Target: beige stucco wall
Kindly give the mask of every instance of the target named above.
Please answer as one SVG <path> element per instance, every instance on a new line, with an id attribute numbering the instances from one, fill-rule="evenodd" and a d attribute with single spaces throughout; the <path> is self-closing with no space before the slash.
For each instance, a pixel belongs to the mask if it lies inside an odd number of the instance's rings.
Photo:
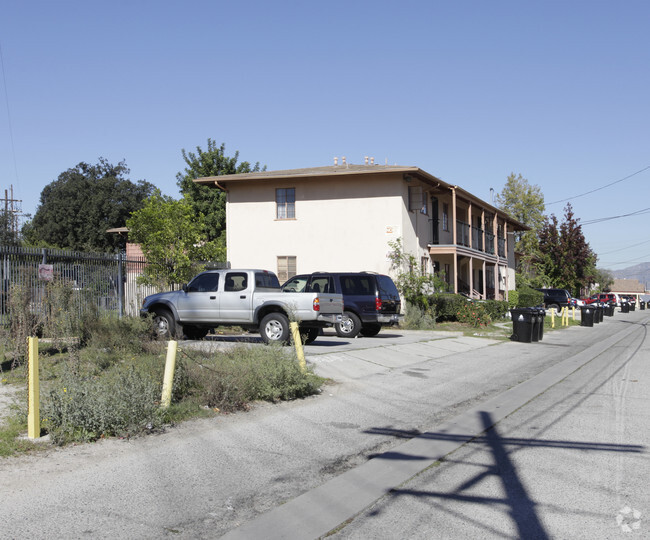
<path id="1" fill-rule="evenodd" d="M 233 267 L 255 267 L 277 271 L 277 256 L 297 256 L 297 273 L 320 271 L 370 271 L 389 273 L 391 263 L 387 257 L 389 241 L 404 236 L 406 246 L 413 246 L 416 242 L 403 199 L 405 187 L 401 176 L 366 175 L 360 180 L 333 178 L 296 179 L 280 183 L 272 182 L 231 184 L 227 197 L 227 227 L 228 259 Z M 275 188 L 296 188 L 295 220 L 276 220 Z"/>

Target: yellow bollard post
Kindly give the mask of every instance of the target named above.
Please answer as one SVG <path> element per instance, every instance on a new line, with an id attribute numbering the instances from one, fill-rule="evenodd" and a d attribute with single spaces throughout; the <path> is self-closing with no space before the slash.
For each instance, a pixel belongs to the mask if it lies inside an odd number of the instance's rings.
<path id="1" fill-rule="evenodd" d="M 28 438 L 35 439 L 40 437 L 40 401 L 39 378 L 38 337 L 29 337 L 28 340 L 28 425 Z"/>
<path id="2" fill-rule="evenodd" d="M 168 342 L 168 347 L 164 375 L 161 403 L 161 407 L 167 409 L 170 405 L 172 392 L 176 358 L 178 342 L 173 340 Z"/>
<path id="3" fill-rule="evenodd" d="M 568 326 L 569 324 L 569 311 L 568 306 L 564 308 L 563 309 L 563 322 L 562 320 L 563 326 Z"/>
<path id="4" fill-rule="evenodd" d="M 554 330 L 555 326 L 555 309 L 553 308 L 550 309 L 551 315 L 551 326 Z"/>
<path id="5" fill-rule="evenodd" d="M 295 348 L 297 357 L 299 361 L 300 368 L 303 373 L 306 372 L 306 361 L 305 359 L 302 341 L 299 330 L 298 323 L 294 321 L 290 323 L 290 327 Z"/>
<path id="6" fill-rule="evenodd" d="M 575 323 L 576 317 L 576 308 L 574 305 L 572 308 L 572 319 Z"/>

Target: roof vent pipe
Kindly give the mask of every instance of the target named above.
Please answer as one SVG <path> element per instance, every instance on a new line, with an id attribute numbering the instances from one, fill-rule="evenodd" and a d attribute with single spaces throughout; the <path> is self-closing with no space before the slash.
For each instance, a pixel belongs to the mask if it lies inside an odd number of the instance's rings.
<path id="1" fill-rule="evenodd" d="M 365 165 L 368 165 L 369 161 L 369 160 L 368 156 L 366 156 L 364 157 Z"/>
<path id="2" fill-rule="evenodd" d="M 337 166 L 338 164 L 338 157 L 335 156 L 334 159 L 334 166 Z"/>
<path id="3" fill-rule="evenodd" d="M 342 156 L 342 165 L 346 165 L 347 164 L 346 159 L 346 157 L 344 156 Z"/>
<path id="4" fill-rule="evenodd" d="M 375 159 L 376 158 L 372 157 L 370 159 L 370 164 L 373 165 L 374 165 L 374 161 Z"/>

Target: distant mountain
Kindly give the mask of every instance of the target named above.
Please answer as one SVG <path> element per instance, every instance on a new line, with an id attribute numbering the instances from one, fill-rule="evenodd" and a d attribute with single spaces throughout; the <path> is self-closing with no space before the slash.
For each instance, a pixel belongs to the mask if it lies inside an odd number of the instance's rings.
<path id="1" fill-rule="evenodd" d="M 612 271 L 612 275 L 616 278 L 621 279 L 637 279 L 641 284 L 645 284 L 646 286 L 650 285 L 650 262 L 645 262 L 625 269 Z"/>

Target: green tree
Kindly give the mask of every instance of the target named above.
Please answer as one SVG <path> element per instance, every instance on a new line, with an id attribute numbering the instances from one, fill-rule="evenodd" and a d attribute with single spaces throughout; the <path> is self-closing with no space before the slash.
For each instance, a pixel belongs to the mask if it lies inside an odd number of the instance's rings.
<path id="1" fill-rule="evenodd" d="M 34 245 L 47 245 L 75 250 L 94 251 L 117 251 L 121 246 L 122 240 L 116 235 L 106 234 L 107 229 L 123 226 L 132 212 L 141 208 L 145 199 L 153 193 L 154 187 L 151 183 L 141 180 L 135 183 L 126 178 L 130 171 L 123 161 L 114 166 L 102 157 L 95 166 L 83 162 L 59 175 L 58 179 L 47 185 L 41 192 L 40 202 L 33 219 L 24 229 L 26 241 Z"/>
<path id="2" fill-rule="evenodd" d="M 221 237 L 226 227 L 225 207 L 226 197 L 224 192 L 213 187 L 197 184 L 193 181 L 197 178 L 242 173 L 255 172 L 262 170 L 258 162 L 253 166 L 248 162 L 237 163 L 240 154 L 236 151 L 233 157 L 225 156 L 225 146 L 223 142 L 219 148 L 212 139 L 208 138 L 206 151 L 200 147 L 196 146 L 196 153 L 187 152 L 182 148 L 182 156 L 187 166 L 184 171 L 177 174 L 177 183 L 183 196 L 189 201 L 196 215 L 203 214 L 205 220 L 207 239 L 213 242 Z"/>
<path id="3" fill-rule="evenodd" d="M 21 236 L 17 224 L 17 218 L 14 212 L 4 209 L 0 209 L 0 245 L 5 246 L 18 246 L 21 242 Z"/>
<path id="4" fill-rule="evenodd" d="M 207 241 L 203 214 L 196 215 L 190 202 L 186 199 L 175 200 L 157 191 L 146 200 L 142 208 L 132 213 L 126 224 L 129 229 L 129 240 L 140 245 L 148 263 L 144 270 L 142 282 L 162 288 L 168 288 L 187 281 L 204 268 L 206 261 L 225 260 L 225 248 L 214 241 Z"/>
<path id="5" fill-rule="evenodd" d="M 594 281 L 595 277 L 594 273 L 597 258 L 586 241 L 578 218 L 575 217 L 570 202 L 565 208 L 564 220 L 561 224 L 553 213 L 546 221 L 539 234 L 539 246 L 542 257 L 542 268 L 549 281 L 548 285 L 559 288 L 565 288 L 575 295 L 579 295 L 582 289 L 588 288 Z"/>
<path id="6" fill-rule="evenodd" d="M 521 265 L 517 272 L 521 273 L 524 281 L 529 281 L 535 272 L 535 263 L 539 255 L 538 235 L 545 222 L 545 208 L 544 197 L 539 186 L 531 184 L 520 174 L 511 173 L 507 178 L 506 184 L 500 194 L 496 194 L 495 201 L 500 209 L 532 230 L 514 233 L 515 245 L 515 251 L 521 254 Z"/>

